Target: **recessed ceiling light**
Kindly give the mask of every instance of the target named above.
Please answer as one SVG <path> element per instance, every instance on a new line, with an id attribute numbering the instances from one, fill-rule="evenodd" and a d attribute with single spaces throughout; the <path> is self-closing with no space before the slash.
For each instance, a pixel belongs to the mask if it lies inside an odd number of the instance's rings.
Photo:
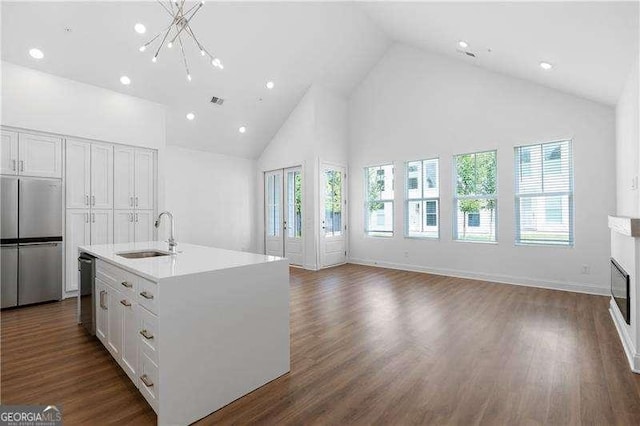
<path id="1" fill-rule="evenodd" d="M 186 113 L 186 118 L 191 121 L 194 120 L 195 116 L 195 114 L 191 112 L 187 114 Z"/>
<path id="2" fill-rule="evenodd" d="M 240 133 L 245 133 L 247 129 L 246 128 L 245 126 L 242 126 L 238 129 Z"/>
<path id="3" fill-rule="evenodd" d="M 469 48 L 467 47 L 469 46 L 468 43 L 466 41 L 462 41 L 462 40 L 458 42 L 459 47 L 463 49 Z"/>
<path id="4" fill-rule="evenodd" d="M 43 52 L 39 49 L 35 48 L 33 48 L 29 50 L 29 55 L 35 59 L 42 59 L 44 56 Z"/>
<path id="5" fill-rule="evenodd" d="M 273 81 L 269 81 L 266 83 L 266 87 L 269 89 L 273 89 L 275 85 Z"/>
<path id="6" fill-rule="evenodd" d="M 130 78 L 128 76 L 124 75 L 120 77 L 120 82 L 124 85 L 129 85 L 131 82 Z"/>
<path id="7" fill-rule="evenodd" d="M 553 66 L 553 65 L 547 62 L 540 62 L 540 67 L 545 70 L 550 70 Z"/>
<path id="8" fill-rule="evenodd" d="M 142 34 L 146 33 L 146 26 L 141 23 L 136 23 L 134 27 L 135 31 L 139 34 Z"/>

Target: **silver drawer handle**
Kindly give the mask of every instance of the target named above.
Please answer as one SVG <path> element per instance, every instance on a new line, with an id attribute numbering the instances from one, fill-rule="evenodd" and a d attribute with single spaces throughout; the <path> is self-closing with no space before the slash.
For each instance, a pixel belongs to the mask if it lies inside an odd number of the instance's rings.
<path id="1" fill-rule="evenodd" d="M 121 282 L 121 285 L 127 288 L 132 288 L 133 286 L 132 284 L 126 281 L 122 281 L 124 282 Z"/>
<path id="2" fill-rule="evenodd" d="M 153 382 L 151 382 L 146 374 L 142 374 L 144 375 L 140 376 L 141 381 L 143 382 L 146 387 L 152 387 L 154 386 Z"/>
<path id="3" fill-rule="evenodd" d="M 119 302 L 126 307 L 130 307 L 131 305 L 131 303 L 124 299 Z"/>
<path id="4" fill-rule="evenodd" d="M 17 171 L 16 164 L 17 161 L 14 158 L 12 161 L 12 169 L 13 171 Z"/>
<path id="5" fill-rule="evenodd" d="M 141 292 L 140 295 L 146 299 L 148 299 L 150 300 L 154 298 L 153 294 L 149 293 L 145 291 Z"/>
<path id="6" fill-rule="evenodd" d="M 20 171 L 24 171 L 24 160 L 20 160 Z"/>
<path id="7" fill-rule="evenodd" d="M 148 340 L 150 340 L 154 338 L 153 334 L 151 334 L 145 329 L 144 329 L 140 331 L 140 334 Z"/>
<path id="8" fill-rule="evenodd" d="M 101 308 L 106 310 L 108 309 L 104 302 L 104 297 L 107 293 L 106 291 L 102 290 L 101 292 L 100 290 L 99 304 Z"/>

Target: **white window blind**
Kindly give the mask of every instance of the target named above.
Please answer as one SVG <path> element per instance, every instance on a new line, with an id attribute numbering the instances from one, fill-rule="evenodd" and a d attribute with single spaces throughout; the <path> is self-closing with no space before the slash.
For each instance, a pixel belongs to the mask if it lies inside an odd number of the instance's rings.
<path id="1" fill-rule="evenodd" d="M 405 235 L 409 237 L 439 238 L 439 159 L 433 159 L 410 161 L 406 163 L 406 190 L 405 213 Z"/>
<path id="2" fill-rule="evenodd" d="M 454 170 L 456 182 L 454 197 L 454 239 L 477 242 L 496 242 L 497 210 L 497 156 L 495 151 L 489 151 L 458 155 L 454 157 Z"/>
<path id="3" fill-rule="evenodd" d="M 393 164 L 381 165 L 383 166 L 365 167 L 365 173 L 366 195 L 365 206 L 365 233 L 374 236 L 393 236 L 393 230 L 394 170 Z"/>
<path id="4" fill-rule="evenodd" d="M 526 244 L 573 245 L 573 222 L 574 218 L 573 203 L 573 170 L 572 147 L 571 141 L 560 141 L 547 143 L 515 147 L 515 185 L 516 243 Z"/>

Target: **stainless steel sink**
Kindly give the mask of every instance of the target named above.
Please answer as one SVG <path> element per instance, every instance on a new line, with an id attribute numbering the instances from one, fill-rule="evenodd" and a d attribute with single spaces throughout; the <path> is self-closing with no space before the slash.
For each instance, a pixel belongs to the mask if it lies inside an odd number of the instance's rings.
<path id="1" fill-rule="evenodd" d="M 129 259 L 134 259 L 149 258 L 154 257 L 167 256 L 171 254 L 169 253 L 156 250 L 144 250 L 142 251 L 125 252 L 119 253 L 115 253 L 119 256 Z"/>

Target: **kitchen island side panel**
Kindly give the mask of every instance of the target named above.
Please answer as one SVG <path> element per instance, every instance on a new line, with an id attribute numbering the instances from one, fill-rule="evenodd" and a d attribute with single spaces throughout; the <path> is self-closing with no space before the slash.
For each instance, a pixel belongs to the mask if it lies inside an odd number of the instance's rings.
<path id="1" fill-rule="evenodd" d="M 289 285 L 289 268 L 287 259 L 265 263 L 171 278 L 160 280 L 159 319 L 159 390 L 159 424 L 185 424 L 193 422 L 213 412 L 240 397 L 288 372 L 290 368 Z"/>

